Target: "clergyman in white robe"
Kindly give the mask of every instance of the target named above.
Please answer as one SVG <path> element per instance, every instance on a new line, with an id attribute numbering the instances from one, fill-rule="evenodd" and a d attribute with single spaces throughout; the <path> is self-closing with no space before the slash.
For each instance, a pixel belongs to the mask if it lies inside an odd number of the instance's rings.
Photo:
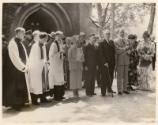
<path id="1" fill-rule="evenodd" d="M 28 102 L 28 97 L 27 86 L 25 76 L 25 74 L 24 74 L 27 70 L 26 61 L 27 63 L 27 54 L 24 45 L 22 44 L 22 40 L 19 38 L 15 37 L 9 42 L 8 49 L 9 62 L 8 63 L 8 81 L 5 86 L 7 87 L 6 90 L 2 90 L 6 92 L 5 95 L 5 100 L 4 105 L 6 106 L 10 106 L 16 109 L 19 108 L 27 102 Z"/>
<path id="2" fill-rule="evenodd" d="M 63 61 L 63 56 L 61 54 L 60 48 L 57 42 L 58 41 L 54 41 L 51 45 L 49 53 L 49 59 L 50 63 L 49 72 L 49 86 L 52 90 L 54 87 L 54 98 L 58 100 L 59 99 L 63 96 L 64 92 L 64 88 L 63 87 L 65 82 L 64 80 L 64 76 Z"/>
<path id="3" fill-rule="evenodd" d="M 39 41 L 36 41 L 32 47 L 30 52 L 29 61 L 29 67 L 30 83 L 30 92 L 36 95 L 42 94 L 43 93 L 42 88 L 42 76 L 43 64 L 43 60 L 41 60 L 41 54 L 39 45 Z"/>

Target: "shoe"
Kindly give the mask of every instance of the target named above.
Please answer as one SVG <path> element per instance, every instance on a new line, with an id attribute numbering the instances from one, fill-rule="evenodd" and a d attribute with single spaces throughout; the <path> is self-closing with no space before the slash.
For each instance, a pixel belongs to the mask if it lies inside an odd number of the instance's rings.
<path id="1" fill-rule="evenodd" d="M 39 105 L 39 103 L 37 102 L 32 102 L 33 105 Z"/>
<path id="2" fill-rule="evenodd" d="M 104 97 L 107 95 L 105 94 L 100 94 Z"/>
<path id="3" fill-rule="evenodd" d="M 131 91 L 135 91 L 135 90 L 131 85 L 130 89 Z"/>
<path id="4" fill-rule="evenodd" d="M 56 101 L 62 101 L 62 99 L 53 99 Z"/>
<path id="5" fill-rule="evenodd" d="M 62 98 L 54 98 L 55 101 L 61 101 L 66 98 L 64 97 L 60 97 Z"/>
<path id="6" fill-rule="evenodd" d="M 117 93 L 115 91 L 111 90 L 107 91 L 110 93 Z"/>
<path id="7" fill-rule="evenodd" d="M 95 93 L 91 94 L 94 95 L 98 95 Z"/>
<path id="8" fill-rule="evenodd" d="M 122 92 L 118 92 L 118 95 L 122 95 Z"/>
<path id="9" fill-rule="evenodd" d="M 52 100 L 48 100 L 45 98 L 43 99 L 41 99 L 41 103 L 50 103 L 51 101 Z"/>
<path id="10" fill-rule="evenodd" d="M 87 95 L 88 97 L 92 97 L 92 95 Z"/>
<path id="11" fill-rule="evenodd" d="M 113 92 L 107 92 L 107 94 L 108 96 L 112 96 L 113 98 Z"/>
<path id="12" fill-rule="evenodd" d="M 112 90 L 112 93 L 116 93 L 116 92 Z"/>
<path id="13" fill-rule="evenodd" d="M 16 111 L 21 111 L 21 108 L 23 107 L 19 106 L 12 106 L 12 110 L 13 109 Z"/>
<path id="14" fill-rule="evenodd" d="M 127 94 L 131 94 L 127 91 L 123 91 L 123 93 Z"/>
<path id="15" fill-rule="evenodd" d="M 65 97 L 61 97 L 62 100 L 66 98 Z"/>

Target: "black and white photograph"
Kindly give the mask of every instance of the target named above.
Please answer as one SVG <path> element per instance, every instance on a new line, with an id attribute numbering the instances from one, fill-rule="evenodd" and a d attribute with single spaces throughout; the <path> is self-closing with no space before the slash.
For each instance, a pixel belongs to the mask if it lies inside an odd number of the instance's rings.
<path id="1" fill-rule="evenodd" d="M 138 124 L 145 123 L 148 125 L 156 125 L 156 94 L 157 89 L 156 80 L 156 47 L 157 42 L 156 35 L 157 21 L 156 2 L 136 2 L 129 1 L 128 3 L 107 1 L 100 1 L 84 3 L 79 1 L 73 2 L 38 1 L 34 2 L 25 0 L 25 3 L 18 0 L 14 2 L 3 1 L 1 4 L 2 12 L 1 19 L 2 23 L 1 30 L 1 57 L 2 61 L 1 86 L 1 98 L 2 122 L 7 123 L 14 124 L 18 123 L 22 124 L 33 123 L 48 123 L 52 124 L 59 123 L 66 123 L 70 124 L 81 123 L 106 124 L 110 123 L 133 124 Z"/>

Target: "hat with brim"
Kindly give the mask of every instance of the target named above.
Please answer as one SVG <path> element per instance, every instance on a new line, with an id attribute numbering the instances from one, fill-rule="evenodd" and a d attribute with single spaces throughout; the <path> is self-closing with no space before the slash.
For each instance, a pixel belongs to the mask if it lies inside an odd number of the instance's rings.
<path id="1" fill-rule="evenodd" d="M 131 40 L 136 38 L 136 36 L 132 34 L 130 34 L 129 36 L 128 34 L 128 39 L 132 39 Z"/>
<path id="2" fill-rule="evenodd" d="M 82 36 L 87 35 L 83 32 L 79 32 L 81 33 L 78 35 Z"/>
<path id="3" fill-rule="evenodd" d="M 143 34 L 143 38 L 146 37 L 148 37 L 149 39 L 150 35 L 148 31 L 145 31 Z"/>
<path id="4" fill-rule="evenodd" d="M 25 35 L 32 35 L 32 30 L 29 30 L 25 32 Z"/>
<path id="5" fill-rule="evenodd" d="M 25 29 L 22 27 L 17 27 L 15 30 L 15 32 L 25 32 Z"/>
<path id="6" fill-rule="evenodd" d="M 45 32 L 41 32 L 39 36 L 41 40 L 42 39 L 43 39 L 47 37 L 49 35 Z"/>
<path id="7" fill-rule="evenodd" d="M 56 34 L 55 32 L 52 32 L 48 35 L 52 38 L 54 38 Z"/>
<path id="8" fill-rule="evenodd" d="M 88 38 L 93 37 L 91 36 L 96 36 L 94 35 L 96 34 L 92 33 L 89 35 L 88 34 Z"/>
<path id="9" fill-rule="evenodd" d="M 55 35 L 63 35 L 63 32 L 61 31 L 57 31 L 56 30 Z"/>
<path id="10" fill-rule="evenodd" d="M 79 42 L 79 36 L 77 35 L 73 35 L 72 38 L 72 42 L 75 43 Z"/>
<path id="11" fill-rule="evenodd" d="M 39 30 L 35 30 L 32 34 L 34 35 L 32 36 L 39 35 L 40 35 L 40 31 Z"/>

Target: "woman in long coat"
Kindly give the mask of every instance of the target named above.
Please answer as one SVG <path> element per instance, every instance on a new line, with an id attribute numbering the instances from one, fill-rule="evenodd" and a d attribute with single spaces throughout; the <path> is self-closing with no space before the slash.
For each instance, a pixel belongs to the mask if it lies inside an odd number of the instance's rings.
<path id="1" fill-rule="evenodd" d="M 137 76 L 138 78 L 138 74 L 137 67 L 139 62 L 139 58 L 138 53 L 136 47 L 137 49 L 137 46 L 136 35 L 130 34 L 128 37 L 129 43 L 131 47 L 131 48 L 128 53 L 130 58 L 130 62 L 129 66 L 128 77 L 129 78 L 128 81 L 129 81 L 128 86 L 128 90 L 130 91 L 134 91 L 134 88 L 131 86 L 138 86 L 138 80 Z"/>
<path id="2" fill-rule="evenodd" d="M 50 48 L 49 55 L 49 60 L 50 64 L 49 71 L 49 85 L 52 90 L 54 87 L 54 98 L 56 101 L 60 101 L 60 100 L 64 99 L 64 82 L 65 84 L 64 77 L 64 72 L 63 65 L 64 57 L 64 53 L 62 47 L 63 44 L 61 38 L 60 40 L 61 34 L 61 32 L 57 32 L 56 35 L 55 41 L 52 43 Z"/>
<path id="3" fill-rule="evenodd" d="M 72 43 L 72 44 L 68 52 L 69 67 L 70 73 L 70 89 L 74 91 L 73 92 L 74 97 L 78 97 L 79 95 L 78 90 L 82 88 L 82 68 L 83 64 L 82 64 L 84 60 L 83 50 L 82 49 L 79 45 L 78 36 L 73 36 Z"/>

